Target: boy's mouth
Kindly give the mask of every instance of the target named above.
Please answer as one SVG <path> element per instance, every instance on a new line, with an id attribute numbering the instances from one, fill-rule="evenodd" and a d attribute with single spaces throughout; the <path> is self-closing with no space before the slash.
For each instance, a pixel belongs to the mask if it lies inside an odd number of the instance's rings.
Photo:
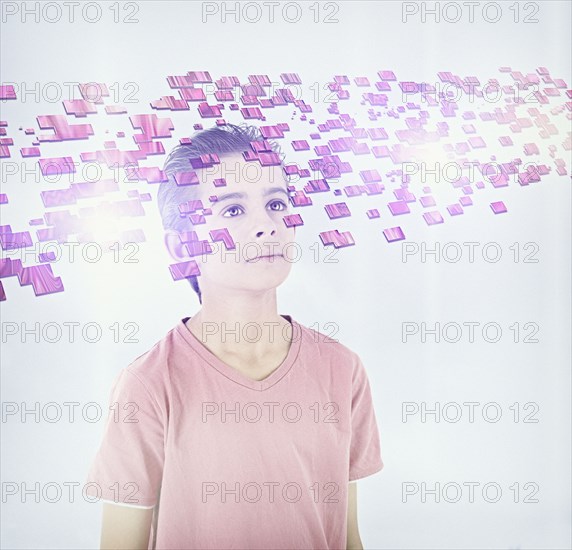
<path id="1" fill-rule="evenodd" d="M 253 262 L 261 260 L 262 261 L 274 261 L 274 259 L 279 258 L 283 258 L 283 254 L 277 254 L 273 255 L 264 255 L 258 256 L 254 258 L 248 259 L 247 262 Z"/>

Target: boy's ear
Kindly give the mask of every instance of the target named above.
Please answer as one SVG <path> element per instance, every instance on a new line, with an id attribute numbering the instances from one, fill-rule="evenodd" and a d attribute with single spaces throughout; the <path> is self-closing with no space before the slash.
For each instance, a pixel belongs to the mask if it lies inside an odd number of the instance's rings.
<path id="1" fill-rule="evenodd" d="M 164 243 L 171 257 L 178 262 L 185 261 L 189 259 L 189 255 L 187 249 L 181 241 L 179 233 L 177 231 L 170 229 L 165 230 L 164 237 Z"/>

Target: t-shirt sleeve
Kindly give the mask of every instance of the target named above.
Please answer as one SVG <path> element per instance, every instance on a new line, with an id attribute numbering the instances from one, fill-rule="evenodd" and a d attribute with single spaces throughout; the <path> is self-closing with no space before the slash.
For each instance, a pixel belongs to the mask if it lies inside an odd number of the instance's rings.
<path id="1" fill-rule="evenodd" d="M 108 415 L 101 444 L 89 471 L 84 493 L 92 497 L 122 505 L 151 508 L 157 504 L 164 463 L 164 426 L 163 415 L 157 401 L 137 375 L 126 368 L 121 371 L 115 379 L 112 387 Z"/>
<path id="2" fill-rule="evenodd" d="M 384 466 L 381 456 L 380 439 L 368 377 L 359 356 L 353 373 L 351 413 L 351 437 L 350 450 L 349 481 L 360 479 L 380 471 Z"/>

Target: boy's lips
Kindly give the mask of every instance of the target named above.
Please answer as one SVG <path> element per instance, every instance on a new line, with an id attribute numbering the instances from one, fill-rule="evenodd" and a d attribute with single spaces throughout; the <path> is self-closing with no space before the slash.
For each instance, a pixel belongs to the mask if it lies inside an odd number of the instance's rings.
<path id="1" fill-rule="evenodd" d="M 252 258 L 247 260 L 247 262 L 252 262 L 256 260 L 266 260 L 270 261 L 272 259 L 277 258 L 281 258 L 284 256 L 281 254 L 277 254 L 273 255 L 263 255 Z"/>

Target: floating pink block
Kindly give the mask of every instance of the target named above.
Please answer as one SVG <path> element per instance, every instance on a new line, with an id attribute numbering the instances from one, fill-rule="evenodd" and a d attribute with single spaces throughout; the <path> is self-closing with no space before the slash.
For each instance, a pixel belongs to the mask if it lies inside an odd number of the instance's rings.
<path id="1" fill-rule="evenodd" d="M 38 257 L 38 261 L 43 263 L 52 262 L 56 260 L 56 258 L 55 253 L 50 251 L 51 252 L 44 253 L 40 253 Z"/>
<path id="2" fill-rule="evenodd" d="M 508 186 L 509 182 L 508 179 L 508 175 L 503 172 L 499 173 L 489 174 L 488 178 L 492 185 L 496 188 Z"/>
<path id="3" fill-rule="evenodd" d="M 270 144 L 267 140 L 256 140 L 250 142 L 251 149 L 255 152 L 272 152 L 272 148 Z"/>
<path id="4" fill-rule="evenodd" d="M 107 105 L 109 106 L 105 106 L 105 110 L 106 114 L 113 115 L 124 114 L 128 113 L 126 107 L 119 105 Z"/>
<path id="5" fill-rule="evenodd" d="M 64 100 L 63 103 L 65 111 L 69 115 L 74 115 L 77 117 L 85 117 L 89 114 L 97 114 L 97 108 L 95 104 L 88 101 L 81 99 L 77 100 Z"/>
<path id="6" fill-rule="evenodd" d="M 285 165 L 283 169 L 285 174 L 290 176 L 291 175 L 296 175 L 296 174 L 300 175 L 300 168 L 296 164 L 292 164 L 290 165 Z"/>
<path id="7" fill-rule="evenodd" d="M 482 148 L 487 146 L 484 139 L 481 137 L 472 137 L 470 138 L 469 139 L 469 143 L 473 149 L 482 149 Z"/>
<path id="8" fill-rule="evenodd" d="M 378 75 L 382 81 L 396 81 L 396 77 L 393 71 L 385 70 L 387 71 L 378 71 Z"/>
<path id="9" fill-rule="evenodd" d="M 209 105 L 205 101 L 198 104 L 197 109 L 202 118 L 206 118 L 221 117 L 221 111 L 217 105 Z"/>
<path id="10" fill-rule="evenodd" d="M 41 191 L 40 193 L 43 203 L 46 208 L 68 205 L 72 205 L 77 203 L 77 198 L 73 190 L 68 188 L 69 189 L 55 190 Z"/>
<path id="11" fill-rule="evenodd" d="M 398 226 L 394 227 L 383 230 L 383 233 L 388 243 L 406 239 L 402 229 Z"/>
<path id="12" fill-rule="evenodd" d="M 127 179 L 131 181 L 139 181 L 143 180 L 150 184 L 169 181 L 164 171 L 156 167 L 126 167 L 126 171 Z"/>
<path id="13" fill-rule="evenodd" d="M 460 215 L 464 213 L 462 206 L 459 204 L 453 204 L 446 207 L 450 215 L 453 216 Z"/>
<path id="14" fill-rule="evenodd" d="M 189 213 L 194 213 L 198 210 L 203 210 L 203 205 L 201 200 L 189 200 L 179 205 L 179 210 L 181 215 L 185 215 Z"/>
<path id="15" fill-rule="evenodd" d="M 459 201 L 462 206 L 464 207 L 469 206 L 473 204 L 473 202 L 471 198 L 467 196 L 462 196 L 464 197 L 460 197 Z"/>
<path id="16" fill-rule="evenodd" d="M 513 142 L 510 136 L 502 136 L 498 138 L 501 145 L 504 146 L 512 146 L 513 144 Z"/>
<path id="17" fill-rule="evenodd" d="M 284 134 L 283 130 L 277 125 L 272 126 L 260 126 L 259 128 L 260 132 L 264 139 L 284 138 Z"/>
<path id="18" fill-rule="evenodd" d="M 361 187 L 363 186 L 356 185 L 352 186 L 348 186 L 344 187 L 344 191 L 348 197 L 360 196 L 363 192 L 365 190 Z"/>
<path id="19" fill-rule="evenodd" d="M 376 209 L 369 209 L 371 210 L 367 210 L 366 213 L 369 219 L 373 219 L 381 217 L 380 216 L 380 214 L 378 210 Z"/>
<path id="20" fill-rule="evenodd" d="M 391 202 L 387 205 L 390 211 L 394 216 L 403 214 L 410 213 L 410 210 L 407 203 L 403 201 L 394 201 L 396 202 Z"/>
<path id="21" fill-rule="evenodd" d="M 151 155 L 160 155 L 165 153 L 164 148 L 162 142 L 154 142 L 150 141 L 148 142 L 143 142 L 138 144 L 139 149 L 144 157 Z"/>
<path id="22" fill-rule="evenodd" d="M 211 230 L 209 233 L 213 242 L 222 241 L 224 244 L 227 250 L 235 250 L 236 246 L 230 234 L 229 233 L 227 228 L 220 228 L 222 229 Z"/>
<path id="23" fill-rule="evenodd" d="M 190 158 L 189 161 L 193 169 L 200 169 L 209 168 L 216 164 L 220 164 L 220 159 L 218 155 L 214 153 L 204 154 L 197 157 Z"/>
<path id="24" fill-rule="evenodd" d="M 37 157 L 41 156 L 40 149 L 37 147 L 32 147 L 28 148 L 21 148 L 20 151 L 22 157 L 25 158 L 33 157 Z"/>
<path id="25" fill-rule="evenodd" d="M 297 141 L 293 141 L 291 142 L 292 146 L 295 151 L 301 151 L 308 150 L 311 148 L 306 140 L 299 140 Z"/>
<path id="26" fill-rule="evenodd" d="M 39 296 L 63 291 L 64 287 L 61 278 L 54 276 L 51 265 L 47 264 L 38 265 L 22 268 L 18 275 L 19 282 L 23 286 L 32 284 L 35 296 Z"/>
<path id="27" fill-rule="evenodd" d="M 498 214 L 507 212 L 507 209 L 503 201 L 498 201 L 490 204 L 491 209 L 493 210 L 494 214 Z"/>
<path id="28" fill-rule="evenodd" d="M 234 101 L 234 96 L 231 91 L 225 90 L 218 90 L 214 93 L 216 101 Z M 267 101 L 271 104 L 270 100 L 265 100 L 263 101 Z M 206 99 L 203 96 L 202 100 Z"/>
<path id="29" fill-rule="evenodd" d="M 240 109 L 242 115 L 245 120 L 264 120 L 264 117 L 261 111 L 258 107 L 253 107 L 249 108 L 245 107 Z M 261 100 L 261 104 L 263 105 Z"/>
<path id="30" fill-rule="evenodd" d="M 303 189 L 304 192 L 309 194 L 314 193 L 322 192 L 326 192 L 330 190 L 329 186 L 325 179 L 321 179 L 313 180 L 309 180 Z"/>
<path id="31" fill-rule="evenodd" d="M 321 146 L 316 146 L 314 147 L 314 151 L 316 155 L 321 156 L 330 155 L 332 152 L 328 146 L 326 145 L 319 145 Z"/>
<path id="32" fill-rule="evenodd" d="M 80 124 L 70 125 L 65 115 L 50 115 L 48 116 L 40 116 L 36 117 L 38 124 L 41 129 L 53 129 L 55 134 L 47 135 L 38 135 L 38 142 L 55 142 L 82 139 L 86 139 L 94 133 L 91 124 Z"/>
<path id="33" fill-rule="evenodd" d="M 13 100 L 17 99 L 15 91 L 13 85 L 3 85 L 1 86 L 0 87 L 0 100 Z"/>
<path id="34" fill-rule="evenodd" d="M 57 158 L 53 158 L 41 159 L 38 161 L 40 166 L 41 171 L 44 176 L 67 174 L 76 172 L 72 157 L 61 157 Z"/>
<path id="35" fill-rule="evenodd" d="M 206 222 L 205 218 L 203 214 L 190 214 L 189 217 L 190 220 L 193 225 L 198 225 L 206 223 Z"/>
<path id="36" fill-rule="evenodd" d="M 171 130 L 174 130 L 174 126 L 170 118 L 160 118 L 155 114 L 144 114 L 142 115 L 136 115 L 129 117 L 129 119 L 134 129 L 140 129 L 142 133 L 147 135 L 151 138 L 166 138 L 171 137 Z"/>
<path id="37" fill-rule="evenodd" d="M 294 195 L 290 196 L 290 200 L 293 205 L 297 207 L 300 206 L 308 206 L 313 204 L 311 198 L 306 196 L 303 191 L 297 190 Z"/>
<path id="38" fill-rule="evenodd" d="M 407 203 L 416 201 L 415 195 L 406 189 L 404 188 L 398 188 L 400 189 L 395 189 L 394 192 L 395 197 L 401 201 L 407 202 Z"/>
<path id="39" fill-rule="evenodd" d="M 83 99 L 97 104 L 103 104 L 103 97 L 109 97 L 109 92 L 106 84 L 102 83 L 95 83 L 80 83 L 79 86 L 80 93 Z"/>
<path id="40" fill-rule="evenodd" d="M 369 136 L 372 141 L 383 140 L 385 140 L 389 138 L 389 137 L 385 129 L 381 128 L 370 128 L 372 129 L 367 129 L 367 132 Z"/>
<path id="41" fill-rule="evenodd" d="M 429 226 L 443 223 L 445 221 L 444 220 L 441 215 L 438 211 L 434 211 L 430 212 L 423 213 L 423 217 Z"/>
<path id="42" fill-rule="evenodd" d="M 189 241 L 191 242 L 184 243 L 184 247 L 190 257 L 201 255 L 210 254 L 212 253 L 212 249 L 208 241 Z"/>
<path id="43" fill-rule="evenodd" d="M 196 261 L 191 259 L 190 261 L 173 264 L 169 265 L 169 267 L 173 280 L 179 280 L 190 277 L 200 275 L 200 270 Z"/>
<path id="44" fill-rule="evenodd" d="M 518 181 L 521 186 L 530 185 L 528 184 L 540 181 L 540 175 L 536 170 L 534 166 L 529 166 L 526 172 L 520 173 L 518 175 Z"/>
<path id="45" fill-rule="evenodd" d="M 345 232 L 341 233 L 337 230 L 333 230 L 331 231 L 323 232 L 319 233 L 319 236 L 325 246 L 332 244 L 336 248 L 341 248 L 349 246 L 355 245 L 355 242 L 350 232 Z"/>
<path id="46" fill-rule="evenodd" d="M 273 152 L 259 152 L 258 155 L 258 160 L 262 166 L 277 166 L 281 164 L 281 160 L 278 154 Z"/>
<path id="47" fill-rule="evenodd" d="M 178 88 L 193 87 L 194 84 L 190 76 L 186 75 L 181 76 L 168 76 L 167 79 L 168 83 L 171 88 Z"/>
<path id="48" fill-rule="evenodd" d="M 283 220 L 287 228 L 288 227 L 295 227 L 304 225 L 302 218 L 299 214 L 294 214 L 290 215 L 283 216 Z"/>
<path id="49" fill-rule="evenodd" d="M 383 184 L 376 183 L 372 183 L 370 184 L 366 184 L 362 187 L 365 191 L 367 195 L 375 195 L 380 194 L 384 191 L 385 187 Z"/>
<path id="50" fill-rule="evenodd" d="M 527 155 L 539 154 L 539 150 L 538 146 L 534 143 L 529 143 L 524 145 L 524 153 Z"/>
<path id="51" fill-rule="evenodd" d="M 184 171 L 180 172 L 175 172 L 174 177 L 177 186 L 195 185 L 199 184 L 199 180 L 196 172 L 192 171 Z"/>
<path id="52" fill-rule="evenodd" d="M 163 96 L 157 100 L 150 102 L 151 108 L 161 110 L 170 110 L 174 111 L 181 110 L 189 110 L 189 106 L 187 102 L 183 99 L 178 99 L 173 96 Z"/>
<path id="53" fill-rule="evenodd" d="M 342 202 L 340 203 L 332 204 L 328 204 L 324 206 L 326 212 L 330 219 L 338 219 L 338 218 L 351 216 L 351 213 L 346 203 Z"/>
<path id="54" fill-rule="evenodd" d="M 430 206 L 435 206 L 435 199 L 429 195 L 420 198 L 419 201 L 423 207 L 423 208 L 427 208 Z"/>

